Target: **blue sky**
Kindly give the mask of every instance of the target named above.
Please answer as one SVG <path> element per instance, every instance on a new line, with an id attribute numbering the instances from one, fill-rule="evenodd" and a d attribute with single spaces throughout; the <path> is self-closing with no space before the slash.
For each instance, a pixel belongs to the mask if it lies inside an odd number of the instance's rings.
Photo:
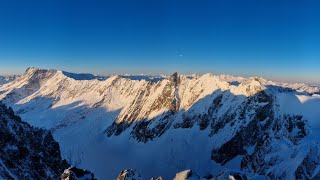
<path id="1" fill-rule="evenodd" d="M 58 0 L 35 1 L 1 0 L 0 5 L 0 74 L 21 74 L 26 67 L 33 66 L 44 68 L 55 68 L 75 72 L 87 72 L 99 74 L 130 73 L 169 74 L 176 71 L 183 73 L 222 73 L 248 76 L 253 75 L 262 76 L 278 80 L 320 82 L 320 1 L 301 1 L 243 0 L 224 0 L 198 1 L 150 0 L 85 1 L 79 0 L 74 1 Z"/>

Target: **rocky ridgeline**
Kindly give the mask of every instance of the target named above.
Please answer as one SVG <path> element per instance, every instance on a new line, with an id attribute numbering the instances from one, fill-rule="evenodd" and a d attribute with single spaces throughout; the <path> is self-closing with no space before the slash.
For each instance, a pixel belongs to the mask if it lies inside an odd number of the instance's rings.
<path id="1" fill-rule="evenodd" d="M 214 176 L 210 174 L 207 175 L 202 177 L 198 175 L 194 172 L 191 170 L 186 170 L 180 172 L 176 174 L 173 180 L 268 180 L 270 179 L 266 176 L 257 175 L 252 177 L 248 176 L 248 174 L 243 172 L 239 171 L 226 170 Z M 122 171 L 119 175 L 116 180 L 142 180 L 140 173 L 133 169 L 127 169 Z M 157 178 L 151 178 L 151 180 L 164 180 L 161 176 Z"/>
<path id="2" fill-rule="evenodd" d="M 83 180 L 81 179 L 88 180 L 95 180 L 94 174 L 87 170 L 80 169 L 75 167 L 69 167 L 69 168 L 64 170 L 63 174 L 61 176 L 61 180 Z"/>
<path id="3" fill-rule="evenodd" d="M 61 158 L 59 144 L 54 140 L 52 135 L 49 131 L 33 127 L 22 121 L 20 117 L 15 115 L 12 109 L 7 107 L 0 102 L 0 175 L 0 179 L 59 179 L 64 170 L 70 166 L 67 161 L 66 161 Z M 77 172 L 84 171 L 78 169 Z M 74 177 L 80 177 L 80 175 Z"/>
<path id="4" fill-rule="evenodd" d="M 320 164 L 319 141 L 308 141 L 311 130 L 307 117 L 297 113 L 289 113 L 283 110 L 288 104 L 281 102 L 281 95 L 288 95 L 301 104 L 297 96 L 302 95 L 312 98 L 309 94 L 315 94 L 318 87 L 310 87 L 306 85 L 292 84 L 278 84 L 259 78 L 237 78 L 208 74 L 189 77 L 175 73 L 171 77 L 157 81 L 133 80 L 115 75 L 104 80 L 77 80 L 60 71 L 31 68 L 27 70 L 25 74 L 18 78 L 12 83 L 0 87 L 0 98 L 7 104 L 14 106 L 19 114 L 31 116 L 36 108 L 42 108 L 40 113 L 45 117 L 53 113 L 59 113 L 59 107 L 74 108 L 79 111 L 64 111 L 65 117 L 54 119 L 54 123 L 48 123 L 46 128 L 53 129 L 66 128 L 81 119 L 78 123 L 88 122 L 90 112 L 99 109 L 104 112 L 98 118 L 103 119 L 110 114 L 105 112 L 113 112 L 113 122 L 104 127 L 103 134 L 111 139 L 119 137 L 135 140 L 142 144 L 147 144 L 161 138 L 167 133 L 185 130 L 186 134 L 190 129 L 205 134 L 204 138 L 209 142 L 214 142 L 209 151 L 208 158 L 222 166 L 240 156 L 240 171 L 245 172 L 245 176 L 252 177 L 257 174 L 274 179 L 317 179 L 320 175 L 318 168 Z M 120 178 L 131 177 L 139 178 L 133 170 L 122 171 Z M 80 110 L 81 104 L 86 108 Z M 42 121 L 36 121 L 37 126 Z"/>

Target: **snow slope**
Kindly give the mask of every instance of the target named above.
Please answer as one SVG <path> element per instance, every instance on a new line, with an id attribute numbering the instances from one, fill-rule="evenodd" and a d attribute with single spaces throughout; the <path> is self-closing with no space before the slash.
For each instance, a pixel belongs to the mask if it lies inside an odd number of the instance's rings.
<path id="1" fill-rule="evenodd" d="M 174 74 L 170 77 L 156 80 L 131 78 L 118 76 L 111 76 L 105 79 L 78 80 L 62 71 L 56 70 L 44 70 L 30 67 L 23 75 L 15 80 L 0 87 L 0 98 L 5 103 L 13 107 L 14 111 L 33 126 L 50 129 L 62 148 L 62 155 L 73 164 L 90 170 L 100 179 L 115 179 L 121 170 L 131 168 L 138 170 L 144 178 L 156 177 L 161 176 L 165 179 L 173 179 L 177 172 L 187 169 L 191 169 L 201 176 L 211 173 L 217 175 L 225 169 L 231 169 L 242 170 L 252 174 L 262 174 L 271 177 L 313 177 L 317 176 L 317 171 L 308 172 L 304 169 L 308 164 L 308 156 L 317 156 L 317 150 L 309 150 L 318 148 L 318 122 L 320 115 L 318 108 L 320 104 L 317 87 L 301 86 L 271 82 L 261 78 L 245 78 L 222 75 L 209 74 L 189 76 Z"/>

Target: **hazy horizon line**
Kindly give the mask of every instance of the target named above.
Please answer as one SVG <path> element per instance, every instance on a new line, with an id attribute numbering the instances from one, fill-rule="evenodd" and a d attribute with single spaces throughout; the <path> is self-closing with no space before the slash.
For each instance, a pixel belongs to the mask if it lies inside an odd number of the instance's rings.
<path id="1" fill-rule="evenodd" d="M 97 76 L 106 76 L 104 77 L 117 75 L 124 76 L 139 76 L 137 75 L 143 76 L 141 75 L 148 76 L 169 77 L 173 74 L 178 73 L 179 75 L 183 75 L 190 76 L 199 74 L 200 75 L 208 74 L 219 75 L 223 75 L 236 77 L 245 78 L 250 78 L 257 77 L 265 79 L 269 81 L 271 81 L 281 83 L 302 83 L 310 85 L 315 85 L 319 86 L 320 85 L 320 81 L 318 82 L 306 81 L 300 80 L 296 80 L 284 79 L 280 77 L 270 77 L 267 75 L 257 75 L 249 73 L 248 74 L 244 73 L 233 73 L 213 72 L 206 72 L 188 73 L 184 73 L 181 71 L 174 71 L 171 73 L 147 73 L 143 72 L 139 73 L 132 73 L 128 72 L 124 73 L 111 73 L 106 72 L 102 73 L 95 73 L 88 71 L 74 71 L 61 68 L 45 68 L 33 66 L 30 66 L 21 71 L 18 73 L 4 73 L 0 72 L 0 76 L 6 76 L 23 75 L 29 67 L 30 68 L 35 68 L 49 70 L 58 70 L 70 73 L 77 74 L 89 74 Z"/>

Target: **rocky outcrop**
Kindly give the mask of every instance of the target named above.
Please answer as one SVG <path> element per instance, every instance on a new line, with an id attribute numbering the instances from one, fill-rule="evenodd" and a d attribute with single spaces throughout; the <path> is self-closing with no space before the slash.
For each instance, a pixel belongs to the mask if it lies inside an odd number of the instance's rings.
<path id="1" fill-rule="evenodd" d="M 231 170 L 227 169 L 221 172 L 214 176 L 210 174 L 207 175 L 202 177 L 193 171 L 189 169 L 177 173 L 173 179 L 174 180 L 257 180 L 255 179 L 264 180 L 269 180 L 268 176 L 256 175 L 250 176 L 249 174 L 241 171 Z M 119 175 L 116 180 L 140 180 L 142 179 L 140 175 L 136 170 L 132 169 L 127 169 L 122 171 Z M 151 180 L 164 180 L 161 176 L 157 178 L 151 178 Z M 86 178 L 88 179 L 90 180 L 90 178 Z"/>
<path id="2" fill-rule="evenodd" d="M 246 109 L 244 109 L 246 120 L 250 122 L 246 125 L 245 125 L 236 133 L 234 137 L 218 148 L 213 150 L 211 158 L 215 161 L 223 165 L 238 156 L 243 156 L 241 163 L 241 169 L 245 170 L 249 172 L 268 176 L 273 179 L 280 178 L 287 178 L 293 176 L 284 170 L 282 173 L 270 172 L 268 169 L 275 167 L 281 163 L 286 163 L 286 159 L 278 157 L 281 155 L 272 154 L 277 150 L 277 146 L 275 142 L 286 144 L 286 146 L 299 148 L 299 141 L 307 136 L 309 132 L 309 128 L 306 124 L 306 120 L 300 115 L 291 115 L 285 114 L 278 116 L 279 108 L 273 103 L 277 100 L 272 96 L 265 93 L 261 93 L 250 97 L 245 105 Z M 300 159 L 294 154 L 298 152 L 286 152 L 288 153 L 292 153 L 291 158 Z M 301 164 L 302 167 L 298 168 L 297 171 L 302 172 L 303 166 L 305 169 L 305 165 Z M 308 158 L 304 161 L 308 162 Z M 306 174 L 304 170 L 302 174 Z M 272 158 L 269 156 L 275 156 Z"/>
<path id="3" fill-rule="evenodd" d="M 263 180 L 268 180 L 270 179 L 266 176 L 257 175 L 249 176 L 247 175 L 249 174 L 241 171 L 231 170 L 225 170 L 218 174 L 214 176 L 210 174 L 205 176 L 201 177 L 191 170 L 186 170 L 176 174 L 174 180 L 252 180 L 256 179 Z"/>
<path id="4" fill-rule="evenodd" d="M 315 143 L 317 144 L 312 145 L 309 149 L 306 156 L 305 157 L 302 162 L 297 169 L 295 173 L 296 180 L 297 179 L 312 179 L 317 180 L 315 179 L 320 179 L 320 173 L 318 167 L 319 169 L 320 161 L 320 145 L 319 143 Z"/>
<path id="5" fill-rule="evenodd" d="M 68 169 L 64 170 L 63 174 L 61 176 L 61 180 L 79 180 L 83 179 L 88 180 L 95 180 L 94 175 L 94 174 L 89 171 L 81 169 L 79 169 L 75 167 L 69 167 Z"/>
<path id="6" fill-rule="evenodd" d="M 59 145 L 53 138 L 51 132 L 38 128 L 32 127 L 27 123 L 22 121 L 20 117 L 15 115 L 12 109 L 7 107 L 0 102 L 0 175 L 0 179 L 59 179 L 68 180 L 75 180 L 81 178 L 88 179 L 94 179 L 94 174 L 86 170 L 79 169 L 75 167 L 71 167 L 65 170 L 64 169 L 70 166 L 67 161 L 61 158 Z"/>
<path id="7" fill-rule="evenodd" d="M 194 173 L 193 174 L 192 170 L 187 170 L 177 173 L 174 179 L 175 180 L 200 180 L 200 177 Z"/>
<path id="8" fill-rule="evenodd" d="M 61 158 L 60 153 L 59 145 L 53 138 L 51 132 L 41 129 L 32 127 L 28 124 L 22 121 L 19 117 L 15 115 L 11 108 L 7 108 L 2 104 L 0 102 L 0 174 L 0 178 L 7 179 L 58 179 L 65 168 L 69 166 L 67 162 Z"/>
<path id="9" fill-rule="evenodd" d="M 142 177 L 141 176 L 136 170 L 132 169 L 128 169 L 121 171 L 116 180 L 142 180 Z"/>

